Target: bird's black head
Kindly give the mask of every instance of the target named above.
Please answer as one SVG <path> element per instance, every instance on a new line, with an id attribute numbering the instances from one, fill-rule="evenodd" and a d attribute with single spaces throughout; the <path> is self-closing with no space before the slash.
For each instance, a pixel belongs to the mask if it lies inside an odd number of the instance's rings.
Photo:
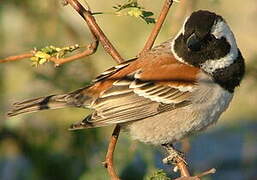
<path id="1" fill-rule="evenodd" d="M 175 57 L 180 61 L 194 66 L 199 67 L 204 71 L 212 76 L 216 82 L 226 89 L 232 92 L 236 86 L 238 86 L 244 74 L 244 61 L 240 51 L 237 46 L 236 41 L 232 32 L 227 24 L 224 19 L 220 16 L 212 12 L 200 10 L 192 13 L 191 16 L 186 19 L 184 24 L 181 30 L 173 41 L 171 45 L 172 51 Z"/>
<path id="2" fill-rule="evenodd" d="M 181 61 L 189 64 L 194 66 L 201 67 L 206 71 L 211 73 L 217 69 L 226 67 L 233 63 L 233 61 L 237 58 L 238 54 L 238 50 L 234 36 L 229 27 L 225 21 L 222 17 L 212 12 L 200 10 L 192 13 L 190 17 L 187 18 L 181 30 L 177 36 L 173 41 L 172 46 L 172 50 L 177 59 Z"/>

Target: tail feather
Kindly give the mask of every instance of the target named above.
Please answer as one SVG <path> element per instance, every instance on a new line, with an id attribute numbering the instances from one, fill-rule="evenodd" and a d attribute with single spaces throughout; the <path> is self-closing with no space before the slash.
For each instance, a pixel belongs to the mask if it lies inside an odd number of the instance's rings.
<path id="1" fill-rule="evenodd" d="M 65 99 L 66 99 L 67 95 L 50 95 L 52 96 L 42 97 L 25 101 L 21 102 L 14 103 L 11 109 L 7 114 L 7 116 L 12 117 L 10 116 L 15 116 L 19 114 L 31 112 L 35 112 L 40 110 L 53 109 L 62 108 L 68 106 L 68 105 Z"/>
<path id="2" fill-rule="evenodd" d="M 78 90 L 68 94 L 54 95 L 49 95 L 51 96 L 37 98 L 20 102 L 14 103 L 11 109 L 7 114 L 9 117 L 18 115 L 24 113 L 36 112 L 37 111 L 51 109 L 55 109 L 67 107 L 84 107 L 87 105 L 91 98 L 88 96 L 83 94 L 81 90 L 80 91 Z"/>

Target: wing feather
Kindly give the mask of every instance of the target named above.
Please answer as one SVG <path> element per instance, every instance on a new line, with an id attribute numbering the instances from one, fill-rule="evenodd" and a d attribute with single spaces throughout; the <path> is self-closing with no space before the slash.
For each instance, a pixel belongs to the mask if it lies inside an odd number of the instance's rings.
<path id="1" fill-rule="evenodd" d="M 173 57 L 166 53 L 161 59 L 157 56 L 146 62 L 149 59 L 140 59 L 126 63 L 123 65 L 115 67 L 102 74 L 97 80 L 98 83 L 103 83 L 108 80 L 112 82 L 112 84 L 108 85 L 106 89 L 102 91 L 91 105 L 91 108 L 96 110 L 93 114 L 82 121 L 80 125 L 86 127 L 95 127 L 113 124 L 125 123 L 139 120 L 165 112 L 184 107 L 189 105 L 192 93 L 196 86 L 196 76 L 200 69 L 176 62 Z M 97 86 L 91 88 L 91 91 L 98 90 Z M 188 71 L 187 74 L 184 70 Z"/>
<path id="2" fill-rule="evenodd" d="M 98 124 L 105 125 L 124 123 L 138 120 L 142 119 L 159 114 L 164 110 L 166 105 L 168 107 L 165 109 L 175 109 L 180 107 L 187 106 L 190 98 L 191 92 L 187 91 L 183 92 L 178 89 L 164 85 L 152 82 L 143 82 L 137 79 L 133 79 L 135 80 L 131 80 L 129 85 L 128 80 L 124 81 L 114 82 L 112 87 L 103 93 L 93 104 L 92 108 L 96 110 L 89 120 L 87 117 L 88 123 L 96 125 Z M 160 104 L 162 107 L 160 110 Z"/>

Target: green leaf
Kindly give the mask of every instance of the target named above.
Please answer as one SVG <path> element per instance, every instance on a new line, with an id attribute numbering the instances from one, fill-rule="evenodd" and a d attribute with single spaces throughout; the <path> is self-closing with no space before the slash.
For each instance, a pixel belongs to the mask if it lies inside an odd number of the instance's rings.
<path id="1" fill-rule="evenodd" d="M 148 24 L 152 24 L 156 23 L 156 22 L 155 18 L 151 17 L 152 16 L 155 14 L 149 11 L 142 11 L 142 15 L 141 18 Z"/>
<path id="2" fill-rule="evenodd" d="M 153 18 L 149 18 L 141 17 L 147 24 L 155 24 L 156 22 L 157 21 Z"/>
<path id="3" fill-rule="evenodd" d="M 163 170 L 158 170 L 151 176 L 146 178 L 146 180 L 171 180 Z"/>
<path id="4" fill-rule="evenodd" d="M 128 15 L 134 17 L 138 18 L 143 15 L 143 13 L 140 9 L 136 8 L 130 8 L 129 12 L 128 10 Z"/>
<path id="5" fill-rule="evenodd" d="M 120 11 L 124 9 L 135 7 L 139 8 L 140 10 L 141 8 L 138 4 L 137 0 L 128 0 L 127 2 L 121 5 L 122 4 L 119 4 L 115 6 L 112 7 L 115 9 L 117 10 L 115 11 Z"/>
<path id="6" fill-rule="evenodd" d="M 154 13 L 150 11 L 142 11 L 144 17 L 149 17 L 154 15 Z"/>
<path id="7" fill-rule="evenodd" d="M 73 51 L 78 49 L 79 47 L 80 46 L 76 44 L 76 45 L 64 47 L 60 48 L 61 47 L 57 47 L 50 45 L 52 46 L 47 46 L 35 52 L 34 56 L 29 59 L 32 61 L 32 65 L 35 66 L 41 65 L 47 63 L 51 57 L 60 58 L 64 57 L 64 56 Z"/>
<path id="8" fill-rule="evenodd" d="M 35 54 L 35 57 L 48 59 L 48 58 L 52 57 L 50 55 L 46 53 L 41 51 L 37 51 Z"/>
<path id="9" fill-rule="evenodd" d="M 156 22 L 155 18 L 151 17 L 155 14 L 153 12 L 144 10 L 144 8 L 138 4 L 137 0 L 128 0 L 127 2 L 123 4 L 119 4 L 113 7 L 115 10 L 116 11 L 115 14 L 119 16 L 130 16 L 143 19 L 147 24 L 155 23 Z"/>

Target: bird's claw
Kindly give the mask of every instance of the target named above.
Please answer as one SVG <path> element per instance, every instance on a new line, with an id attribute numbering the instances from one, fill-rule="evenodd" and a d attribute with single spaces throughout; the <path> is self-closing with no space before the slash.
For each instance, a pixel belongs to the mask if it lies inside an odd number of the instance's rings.
<path id="1" fill-rule="evenodd" d="M 185 155 L 182 153 L 177 151 L 174 151 L 170 152 L 168 157 L 167 157 L 162 160 L 164 164 L 171 164 L 175 165 L 180 162 L 183 161 L 187 166 L 187 163 L 185 159 Z"/>

